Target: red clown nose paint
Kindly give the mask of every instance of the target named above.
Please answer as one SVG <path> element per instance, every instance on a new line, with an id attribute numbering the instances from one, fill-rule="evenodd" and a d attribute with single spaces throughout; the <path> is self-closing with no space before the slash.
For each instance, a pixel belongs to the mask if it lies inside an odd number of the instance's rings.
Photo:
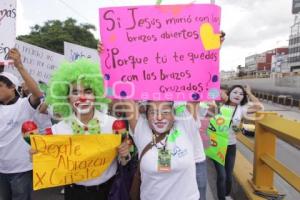
<path id="1" fill-rule="evenodd" d="M 80 96 L 79 99 L 80 102 L 86 102 L 87 100 L 88 99 L 84 96 Z"/>

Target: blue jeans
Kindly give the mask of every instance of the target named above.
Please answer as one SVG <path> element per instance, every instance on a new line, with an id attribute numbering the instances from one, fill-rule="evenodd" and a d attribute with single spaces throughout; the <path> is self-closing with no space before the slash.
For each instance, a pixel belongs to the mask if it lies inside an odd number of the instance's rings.
<path id="1" fill-rule="evenodd" d="M 217 172 L 217 189 L 218 199 L 221 200 L 225 200 L 225 197 L 229 195 L 231 191 L 232 184 L 233 170 L 235 162 L 236 152 L 236 145 L 228 145 L 225 160 L 225 166 L 222 165 L 215 161 L 213 161 Z"/>
<path id="2" fill-rule="evenodd" d="M 31 200 L 32 188 L 32 171 L 27 171 L 29 172 L 16 173 L 10 174 L 6 174 L 0 173 L 0 200 Z"/>
<path id="3" fill-rule="evenodd" d="M 207 180 L 207 167 L 206 160 L 203 161 L 199 163 L 196 163 L 196 176 L 198 187 L 198 189 L 200 193 L 200 200 L 206 200 L 206 196 Z"/>

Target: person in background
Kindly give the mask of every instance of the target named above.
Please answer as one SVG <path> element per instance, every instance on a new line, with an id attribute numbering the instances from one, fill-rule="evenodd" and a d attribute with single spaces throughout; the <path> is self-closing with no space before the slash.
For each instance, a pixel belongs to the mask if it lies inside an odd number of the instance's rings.
<path id="1" fill-rule="evenodd" d="M 201 144 L 204 148 L 206 143 L 206 140 L 209 140 L 209 137 L 205 138 L 205 134 L 203 134 L 203 130 L 207 129 L 209 118 L 210 113 L 213 113 L 216 107 L 216 105 L 214 101 L 210 102 L 206 102 L 206 103 L 208 107 L 206 111 L 203 112 L 206 112 L 201 114 L 202 110 L 200 104 L 203 102 L 199 103 L 188 103 L 188 106 L 190 113 L 193 113 L 193 116 L 197 123 L 200 135 L 201 140 L 199 140 L 200 146 Z M 196 161 L 196 174 L 198 189 L 200 193 L 200 200 L 206 200 L 207 180 L 207 163 L 206 161 L 205 156 L 199 160 Z M 221 47 L 225 39 L 225 35 L 226 35 L 224 31 L 221 31 L 220 36 L 220 41 Z"/>
<path id="2" fill-rule="evenodd" d="M 23 122 L 31 119 L 40 103 L 40 98 L 43 94 L 39 89 L 37 84 L 26 70 L 21 61 L 21 55 L 17 49 L 11 49 L 8 54 L 8 57 L 13 60 L 15 67 L 25 82 L 31 94 L 28 98 L 21 98 L 17 90 L 19 84 L 19 80 L 13 74 L 5 72 L 0 73 L 0 143 L 0 199 L 7 200 L 30 200 L 32 191 L 32 166 L 28 152 L 30 147 L 23 138 L 21 131 Z"/>
<path id="3" fill-rule="evenodd" d="M 235 162 L 236 150 L 236 142 L 237 144 L 236 134 L 242 130 L 240 129 L 242 120 L 246 118 L 250 107 L 252 113 L 254 108 L 257 111 L 261 109 L 260 103 L 258 99 L 252 94 L 249 86 L 244 87 L 240 85 L 234 85 L 228 90 L 227 94 L 223 93 L 222 98 L 224 102 L 224 105 L 230 107 L 234 110 L 230 125 L 228 132 L 228 138 L 229 136 L 227 151 L 225 158 L 225 166 L 224 166 L 213 160 L 217 174 L 217 192 L 219 200 L 231 199 L 230 195 L 231 191 L 232 184 L 233 172 Z"/>

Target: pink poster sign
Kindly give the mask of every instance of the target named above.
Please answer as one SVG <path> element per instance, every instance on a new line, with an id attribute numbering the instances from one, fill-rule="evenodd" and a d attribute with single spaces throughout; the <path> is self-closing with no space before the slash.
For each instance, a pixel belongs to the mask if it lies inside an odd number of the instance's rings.
<path id="1" fill-rule="evenodd" d="M 220 26 L 220 17 L 221 11 L 220 7 L 210 4 L 190 4 L 184 5 L 144 6 L 101 8 L 99 10 L 101 39 L 105 49 L 101 56 L 101 62 L 102 72 L 106 81 L 107 93 L 109 97 L 119 99 L 126 98 L 138 100 L 210 100 L 219 98 L 220 83 L 219 70 Z"/>

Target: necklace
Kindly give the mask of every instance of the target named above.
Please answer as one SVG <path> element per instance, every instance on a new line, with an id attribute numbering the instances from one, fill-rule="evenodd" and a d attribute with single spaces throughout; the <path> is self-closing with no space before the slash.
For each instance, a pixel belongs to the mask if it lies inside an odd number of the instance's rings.
<path id="1" fill-rule="evenodd" d="M 90 120 L 86 126 L 83 126 L 79 124 L 78 123 L 74 118 L 71 125 L 72 129 L 72 130 L 74 134 L 85 134 L 85 132 L 88 132 L 90 134 L 100 134 L 101 132 L 100 123 L 98 119 L 94 119 Z"/>

